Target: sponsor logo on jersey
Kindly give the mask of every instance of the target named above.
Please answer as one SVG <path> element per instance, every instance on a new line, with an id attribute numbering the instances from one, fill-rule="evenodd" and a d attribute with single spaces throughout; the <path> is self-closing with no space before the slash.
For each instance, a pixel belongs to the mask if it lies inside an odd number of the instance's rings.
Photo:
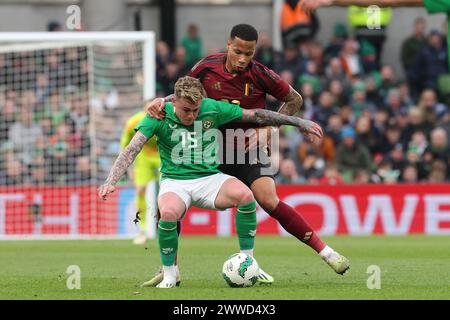
<path id="1" fill-rule="evenodd" d="M 221 83 L 219 82 L 215 82 L 212 86 L 213 89 L 220 91 L 222 90 L 221 85 Z"/>
<path id="2" fill-rule="evenodd" d="M 213 124 L 214 123 L 210 120 L 204 120 L 202 123 L 202 128 L 206 130 L 207 129 L 211 128 L 211 127 Z"/>

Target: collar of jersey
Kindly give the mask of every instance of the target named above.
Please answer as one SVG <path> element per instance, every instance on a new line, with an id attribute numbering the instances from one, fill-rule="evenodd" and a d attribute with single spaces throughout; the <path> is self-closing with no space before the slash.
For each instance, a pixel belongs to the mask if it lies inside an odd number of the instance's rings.
<path id="1" fill-rule="evenodd" d="M 174 107 L 172 103 L 171 102 L 167 102 L 165 106 L 166 115 L 166 119 L 170 120 L 178 124 L 184 125 L 182 123 L 177 116 L 174 111 Z"/>

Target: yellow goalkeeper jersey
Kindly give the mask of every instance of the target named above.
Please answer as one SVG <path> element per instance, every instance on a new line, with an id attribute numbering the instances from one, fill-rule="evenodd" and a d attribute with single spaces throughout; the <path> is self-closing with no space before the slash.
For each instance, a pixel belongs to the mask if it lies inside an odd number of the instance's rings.
<path id="1" fill-rule="evenodd" d="M 149 177 L 152 181 L 156 177 L 157 173 L 155 171 L 159 170 L 160 162 L 160 158 L 157 146 L 156 138 L 149 139 L 141 151 L 136 158 L 134 162 L 135 176 L 137 172 L 140 177 L 146 176 L 148 181 Z M 127 121 L 121 137 L 120 146 L 122 150 L 127 146 L 133 137 L 135 133 L 134 129 L 141 120 L 145 117 L 146 113 L 144 112 L 138 112 L 131 117 Z M 151 173 L 151 178 L 145 173 Z M 139 179 L 140 181 L 139 177 L 134 177 Z"/>

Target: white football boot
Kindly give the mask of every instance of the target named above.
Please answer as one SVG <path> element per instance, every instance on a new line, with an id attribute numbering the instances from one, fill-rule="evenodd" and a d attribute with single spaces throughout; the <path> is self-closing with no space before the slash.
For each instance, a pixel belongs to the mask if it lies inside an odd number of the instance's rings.
<path id="1" fill-rule="evenodd" d="M 141 287 L 155 287 L 159 285 L 163 281 L 164 277 L 162 266 L 154 276 L 153 278 L 141 284 Z M 176 269 L 176 280 L 175 284 L 176 286 L 180 286 L 181 282 L 180 272 L 179 271 L 178 266 Z"/>
<path id="2" fill-rule="evenodd" d="M 157 286 L 156 284 L 156 288 L 164 288 L 164 289 L 168 288 L 172 288 L 176 286 L 176 279 L 172 279 L 164 278 Z"/>
<path id="3" fill-rule="evenodd" d="M 335 272 L 341 275 L 344 275 L 349 270 L 350 266 L 350 262 L 346 257 L 342 255 L 337 252 L 334 251 L 321 258 L 335 271 Z"/>

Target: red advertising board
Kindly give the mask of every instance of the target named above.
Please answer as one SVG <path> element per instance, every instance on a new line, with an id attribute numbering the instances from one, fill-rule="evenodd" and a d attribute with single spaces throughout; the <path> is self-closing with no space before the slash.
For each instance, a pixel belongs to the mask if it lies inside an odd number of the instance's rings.
<path id="1" fill-rule="evenodd" d="M 354 185 L 330 186 L 279 185 L 277 188 L 280 199 L 295 208 L 321 235 L 347 234 L 356 235 L 383 234 L 409 234 L 414 233 L 437 234 L 450 234 L 450 185 L 433 185 L 419 184 L 417 185 Z M 183 234 L 219 234 L 226 235 L 234 233 L 234 216 L 228 212 L 218 213 L 202 209 L 192 208 L 185 216 L 182 229 Z M 274 219 L 258 207 L 258 234 L 284 234 L 285 232 Z"/>
<path id="2" fill-rule="evenodd" d="M 64 235 L 113 235 L 117 233 L 117 194 L 112 194 L 107 203 L 101 202 L 97 197 L 96 187 L 92 186 L 56 187 L 43 187 L 39 188 L 25 187 L 0 187 L 0 235 L 47 235 L 51 234 Z"/>
<path id="3" fill-rule="evenodd" d="M 354 235 L 386 234 L 398 235 L 415 233 L 432 234 L 450 234 L 450 185 L 419 185 L 359 185 L 325 186 L 281 185 L 277 187 L 280 199 L 295 208 L 321 235 L 347 234 Z M 120 188 L 105 202 L 98 200 L 96 186 L 80 186 L 78 187 L 48 187 L 38 188 L 16 187 L 0 187 L 0 236 L 17 235 L 118 235 L 126 235 L 125 225 L 133 222 L 125 213 L 126 209 L 134 215 L 133 194 Z M 193 207 L 189 210 L 182 222 L 182 235 L 198 234 L 219 235 L 231 235 L 235 233 L 234 210 L 218 212 Z M 258 207 L 257 215 L 258 223 L 258 234 L 287 234 L 277 222 Z"/>

